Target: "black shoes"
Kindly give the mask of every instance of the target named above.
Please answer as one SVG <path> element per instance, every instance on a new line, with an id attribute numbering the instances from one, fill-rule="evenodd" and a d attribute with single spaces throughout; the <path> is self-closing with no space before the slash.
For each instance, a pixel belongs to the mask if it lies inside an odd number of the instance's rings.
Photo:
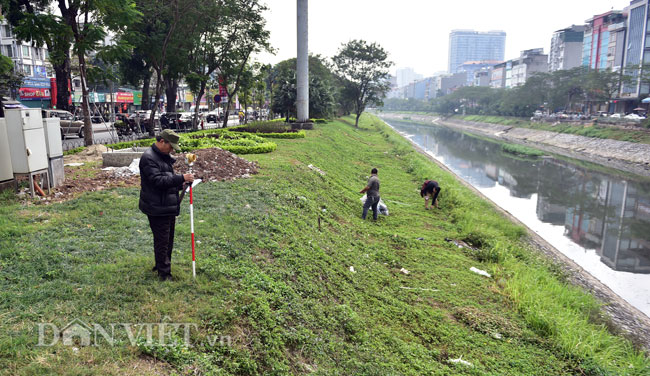
<path id="1" fill-rule="evenodd" d="M 173 281 L 173 278 L 171 274 L 167 274 L 165 275 L 159 275 L 160 282 L 161 281 Z"/>

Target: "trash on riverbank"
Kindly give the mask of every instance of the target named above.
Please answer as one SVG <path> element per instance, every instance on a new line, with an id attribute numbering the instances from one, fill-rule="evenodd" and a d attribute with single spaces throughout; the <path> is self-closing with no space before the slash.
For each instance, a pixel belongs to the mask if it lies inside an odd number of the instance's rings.
<path id="1" fill-rule="evenodd" d="M 350 272 L 355 273 L 356 273 L 355 268 L 352 266 L 349 267 Z"/>
<path id="2" fill-rule="evenodd" d="M 447 362 L 452 363 L 457 363 L 465 365 L 471 367 L 473 367 L 473 364 L 469 362 L 462 359 L 462 356 L 458 357 L 460 358 L 454 359 L 448 359 Z"/>
<path id="3" fill-rule="evenodd" d="M 487 272 L 483 270 L 478 269 L 474 267 L 471 267 L 470 270 L 471 271 L 475 273 L 486 277 L 491 278 L 491 275 Z"/>
<path id="4" fill-rule="evenodd" d="M 390 214 L 386 205 L 381 198 L 378 204 L 379 215 L 380 214 L 387 216 Z M 367 197 L 367 195 L 363 194 L 365 195 L 361 197 L 360 200 L 363 203 L 361 204 L 365 204 Z"/>
<path id="5" fill-rule="evenodd" d="M 409 275 L 410 273 L 410 271 L 404 268 L 402 268 L 401 267 L 400 272 L 406 275 Z"/>
<path id="6" fill-rule="evenodd" d="M 322 176 L 326 176 L 326 173 L 317 167 L 311 164 L 309 164 L 308 167 L 313 170 L 317 172 Z"/>

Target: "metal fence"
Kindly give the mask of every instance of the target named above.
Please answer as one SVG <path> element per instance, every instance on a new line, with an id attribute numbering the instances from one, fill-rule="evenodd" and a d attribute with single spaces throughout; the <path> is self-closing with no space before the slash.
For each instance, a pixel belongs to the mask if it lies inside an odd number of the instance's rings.
<path id="1" fill-rule="evenodd" d="M 118 136 L 118 140 L 113 137 L 111 138 L 110 136 L 104 137 L 94 138 L 94 144 L 102 144 L 104 145 L 116 143 L 116 142 L 133 141 L 146 138 L 149 138 L 148 134 L 132 134 L 130 135 L 122 135 Z M 63 140 L 63 150 L 66 151 L 85 146 L 85 142 L 83 138 L 76 139 L 67 139 Z"/>

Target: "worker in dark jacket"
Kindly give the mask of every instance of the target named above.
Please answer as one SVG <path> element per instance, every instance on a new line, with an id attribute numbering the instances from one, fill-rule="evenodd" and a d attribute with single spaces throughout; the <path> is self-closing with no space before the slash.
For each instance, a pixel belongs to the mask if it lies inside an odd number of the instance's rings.
<path id="1" fill-rule="evenodd" d="M 425 209 L 429 211 L 429 203 L 437 208 L 439 208 L 437 199 L 441 189 L 438 182 L 431 180 L 426 180 L 423 184 L 421 190 L 421 197 L 424 197 L 425 201 Z"/>
<path id="2" fill-rule="evenodd" d="M 148 216 L 150 227 L 153 233 L 155 262 L 153 270 L 157 271 L 161 280 L 171 280 L 171 259 L 175 227 L 175 217 L 180 213 L 179 191 L 183 189 L 183 184 L 193 182 L 194 178 L 192 174 L 174 174 L 173 167 L 175 159 L 170 156 L 172 149 L 179 151 L 180 149 L 178 145 L 179 137 L 175 132 L 165 128 L 156 138 L 156 142 L 147 150 L 143 154 L 140 160 L 139 166 L 141 178 L 141 188 L 139 204 L 140 210 Z"/>

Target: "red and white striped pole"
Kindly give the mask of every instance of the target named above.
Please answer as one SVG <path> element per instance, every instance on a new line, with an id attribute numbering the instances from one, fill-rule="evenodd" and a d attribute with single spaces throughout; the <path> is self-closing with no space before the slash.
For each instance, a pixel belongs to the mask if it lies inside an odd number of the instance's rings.
<path id="1" fill-rule="evenodd" d="M 196 270 L 195 265 L 196 267 L 195 256 L 195 238 L 194 231 L 193 208 L 193 196 L 192 187 L 190 184 L 190 217 L 191 229 L 191 233 L 192 261 L 192 266 L 193 278 L 197 277 L 196 276 Z M 190 172 L 191 174 L 191 170 L 190 168 Z"/>
<path id="2" fill-rule="evenodd" d="M 195 249 L 195 240 L 194 229 L 193 206 L 193 191 L 192 187 L 193 183 L 189 187 L 190 201 L 190 214 L 191 236 L 192 260 L 192 266 L 193 278 L 196 279 L 196 272 Z M 192 167 L 193 163 L 196 159 L 196 154 L 187 154 L 187 158 L 189 163 L 189 173 L 192 174 Z"/>

